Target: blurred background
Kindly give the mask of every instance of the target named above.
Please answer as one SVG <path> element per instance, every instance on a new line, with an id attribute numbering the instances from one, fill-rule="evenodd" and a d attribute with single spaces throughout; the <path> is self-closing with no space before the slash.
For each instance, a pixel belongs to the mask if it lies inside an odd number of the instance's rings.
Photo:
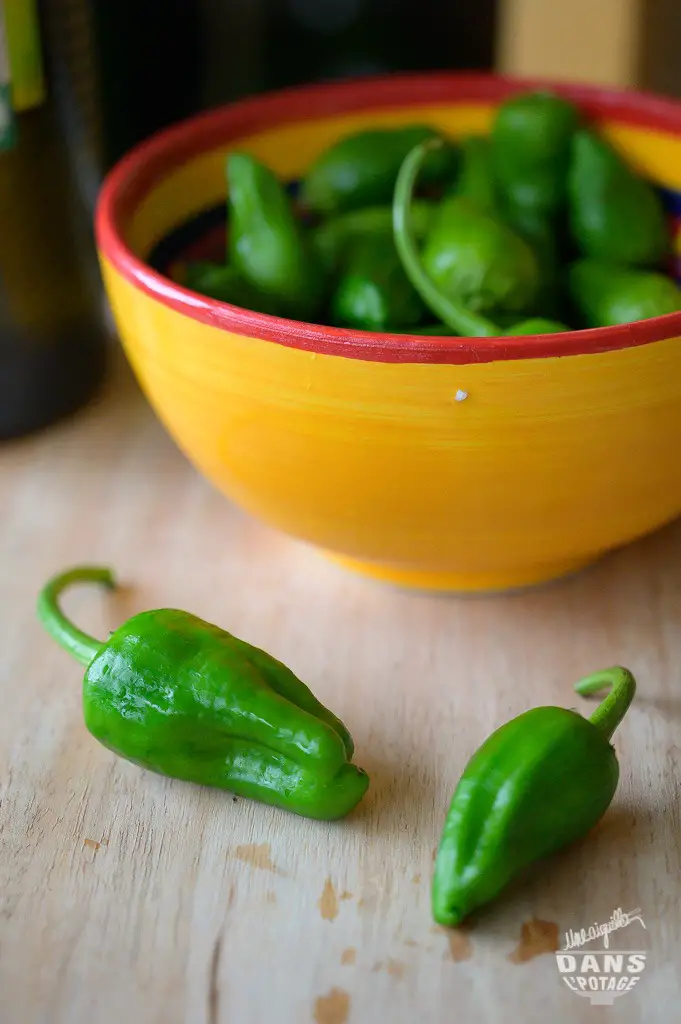
<path id="1" fill-rule="evenodd" d="M 106 372 L 106 325 L 91 233 L 92 211 L 102 176 L 127 149 L 160 128 L 203 109 L 258 92 L 311 81 L 408 70 L 445 69 L 487 70 L 649 89 L 681 96 L 681 78 L 676 45 L 681 29 L 681 0 L 428 0 L 39 0 L 0 0 L 0 440 L 20 436 L 52 423 L 80 406 L 96 392 Z"/>

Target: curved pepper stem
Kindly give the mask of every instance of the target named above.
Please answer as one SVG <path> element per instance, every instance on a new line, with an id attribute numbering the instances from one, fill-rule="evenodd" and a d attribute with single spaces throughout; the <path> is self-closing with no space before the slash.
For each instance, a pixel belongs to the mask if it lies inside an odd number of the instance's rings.
<path id="1" fill-rule="evenodd" d="M 71 585 L 82 583 L 99 583 L 112 590 L 116 585 L 115 577 L 109 568 L 82 566 L 56 575 L 45 584 L 39 595 L 37 609 L 38 618 L 51 636 L 66 650 L 83 665 L 88 665 L 103 646 L 100 641 L 78 629 L 64 614 L 59 606 L 59 599 L 62 592 Z"/>
<path id="2" fill-rule="evenodd" d="M 586 696 L 601 690 L 607 686 L 611 688 L 609 693 L 590 717 L 589 721 L 598 728 L 610 739 L 626 713 L 634 697 L 636 690 L 636 681 L 631 672 L 624 667 L 616 666 L 590 675 L 575 684 L 574 689 L 581 695 Z"/>
<path id="3" fill-rule="evenodd" d="M 407 277 L 430 310 L 459 335 L 466 337 L 497 337 L 501 332 L 494 323 L 470 311 L 461 303 L 453 300 L 442 294 L 423 268 L 416 245 L 412 222 L 412 211 L 413 193 L 419 171 L 428 155 L 435 149 L 443 145 L 442 140 L 434 139 L 422 143 L 413 148 L 402 163 L 396 182 L 393 201 L 393 228 L 395 244 Z"/>

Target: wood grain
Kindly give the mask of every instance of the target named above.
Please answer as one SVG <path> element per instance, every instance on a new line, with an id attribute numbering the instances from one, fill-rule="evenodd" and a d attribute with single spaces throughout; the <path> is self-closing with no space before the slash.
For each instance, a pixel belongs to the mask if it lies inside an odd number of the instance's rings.
<path id="1" fill-rule="evenodd" d="M 7 446 L 0 453 L 0 692 L 0 987 L 3 1024 L 225 1024 L 452 1021 L 592 1021 L 595 1011 L 562 984 L 551 949 L 557 934 L 608 919 L 615 908 L 642 908 L 649 962 L 637 988 L 616 1002 L 616 1019 L 626 1023 L 675 1020 L 681 991 L 677 960 L 681 946 L 679 780 L 681 769 L 681 526 L 675 525 L 560 585 L 514 596 L 461 600 L 407 593 L 358 580 L 240 513 L 203 482 L 168 439 L 122 368 L 97 406 L 43 435 Z M 79 702 L 80 668 L 39 629 L 34 614 L 35 595 L 49 573 L 84 560 L 111 564 L 127 585 L 112 598 L 84 590 L 69 596 L 67 607 L 84 626 L 102 634 L 138 609 L 162 605 L 186 608 L 265 648 L 286 662 L 347 722 L 373 784 L 358 812 L 342 823 L 314 823 L 241 799 L 152 776 L 112 756 L 84 731 Z M 471 752 L 495 726 L 524 709 L 543 703 L 578 706 L 570 685 L 582 674 L 617 661 L 629 665 L 639 679 L 640 695 L 615 738 L 623 773 L 614 805 L 592 835 L 530 873 L 456 936 L 432 925 L 429 902 L 432 855 L 455 782 Z"/>

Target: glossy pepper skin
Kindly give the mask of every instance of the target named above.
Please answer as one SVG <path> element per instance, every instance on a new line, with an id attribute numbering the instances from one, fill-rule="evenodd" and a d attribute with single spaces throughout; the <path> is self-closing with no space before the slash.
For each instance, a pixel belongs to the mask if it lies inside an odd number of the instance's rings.
<path id="1" fill-rule="evenodd" d="M 448 194 L 470 200 L 480 211 L 496 216 L 499 210 L 499 200 L 492 159 L 491 143 L 487 136 L 468 136 L 461 141 L 461 156 L 459 176 Z"/>
<path id="2" fill-rule="evenodd" d="M 183 282 L 184 286 L 202 295 L 243 308 L 278 316 L 282 306 L 274 299 L 265 295 L 252 285 L 232 266 L 204 261 L 196 261 L 187 264 Z"/>
<path id="3" fill-rule="evenodd" d="M 536 334 L 559 333 L 571 330 L 569 326 L 558 321 L 537 317 L 513 323 L 510 327 L 503 328 L 498 326 L 498 335 L 511 336 L 524 336 Z M 401 330 L 394 332 L 399 334 L 406 333 L 419 336 L 453 336 L 452 328 L 445 324 L 437 323 L 436 324 L 420 325 L 414 327 L 409 331 Z"/>
<path id="4" fill-rule="evenodd" d="M 497 110 L 491 132 L 492 161 L 499 188 L 509 206 L 552 216 L 566 200 L 568 170 L 571 142 L 578 125 L 579 115 L 576 107 L 572 103 L 549 91 L 524 91 L 503 102 Z"/>
<path id="5" fill-rule="evenodd" d="M 301 197 L 304 204 L 311 210 L 324 215 L 329 215 L 373 205 L 390 203 L 396 178 L 403 159 L 416 144 L 427 139 L 440 138 L 435 130 L 425 125 L 412 125 L 394 129 L 379 129 L 363 131 L 344 137 L 322 153 L 310 168 L 301 185 Z M 431 152 L 424 168 L 422 181 L 427 184 L 447 183 L 453 179 L 458 162 L 458 151 L 451 143 Z"/>
<path id="6" fill-rule="evenodd" d="M 446 819 L 437 854 L 432 889 L 432 908 L 435 921 L 446 926 L 457 926 L 475 909 L 493 900 L 522 869 L 584 835 L 604 815 L 615 793 L 619 776 L 618 762 L 610 740 L 635 695 L 636 684 L 629 670 L 617 667 L 593 675 L 575 685 L 578 692 L 585 695 L 609 686 L 611 690 L 588 721 L 575 711 L 554 707 L 538 707 L 511 720 L 491 735 L 471 758 L 456 788 Z"/>
<path id="7" fill-rule="evenodd" d="M 559 241 L 562 233 L 559 224 L 553 219 L 546 216 L 542 211 L 528 207 L 513 206 L 506 204 L 503 209 L 504 218 L 514 232 L 522 237 L 533 250 L 539 269 L 539 285 L 534 306 L 535 312 L 543 317 L 553 318 L 561 313 L 564 300 Z"/>
<path id="8" fill-rule="evenodd" d="M 335 272 L 347 265 L 348 260 L 357 246 L 362 244 L 368 236 L 384 236 L 392 237 L 392 205 L 378 205 L 351 211 L 331 217 L 314 229 L 311 234 L 311 243 L 314 251 L 324 263 L 328 270 Z M 418 199 L 413 202 L 411 212 L 413 227 L 416 237 L 421 240 L 428 231 L 437 208 L 437 203 L 423 199 Z"/>
<path id="9" fill-rule="evenodd" d="M 533 304 L 539 285 L 539 270 L 536 258 L 530 246 L 500 221 L 479 210 L 471 200 L 456 195 L 445 199 L 419 253 L 412 227 L 410 211 L 413 191 L 420 169 L 430 149 L 438 145 L 436 140 L 417 145 L 404 160 L 397 179 L 393 203 L 393 223 L 395 244 L 408 277 L 432 313 L 462 336 L 498 336 L 502 332 L 489 314 L 509 312 L 521 313 Z"/>
<path id="10" fill-rule="evenodd" d="M 562 322 L 540 317 L 526 319 L 520 322 L 507 329 L 503 333 L 507 336 L 524 336 L 538 334 L 562 333 L 570 330 L 571 328 Z"/>
<path id="11" fill-rule="evenodd" d="M 573 301 L 584 317 L 586 327 L 601 327 L 629 323 L 667 314 L 681 310 L 681 291 L 674 282 L 664 274 L 615 266 L 588 259 L 575 261 L 568 273 L 570 291 Z"/>
<path id="12" fill-rule="evenodd" d="M 325 298 L 326 280 L 323 266 L 313 253 L 303 227 L 296 217 L 289 197 L 283 185 L 267 167 L 248 154 L 233 151 L 228 155 L 226 164 L 228 191 L 229 241 L 230 262 L 250 284 L 280 308 L 283 315 L 303 320 L 313 319 L 318 313 Z"/>
<path id="13" fill-rule="evenodd" d="M 460 174 L 450 194 L 472 201 L 479 210 L 505 223 L 533 249 L 537 263 L 539 279 L 534 308 L 543 317 L 553 317 L 560 312 L 560 283 L 557 232 L 552 210 L 548 210 L 538 202 L 521 205 L 515 192 L 504 193 L 498 183 L 491 138 L 483 136 L 471 136 L 462 140 Z M 562 173 L 564 194 L 568 160 L 565 159 Z"/>
<path id="14" fill-rule="evenodd" d="M 51 636 L 86 667 L 83 688 L 83 709 L 86 727 L 99 742 L 123 758 L 149 770 L 177 779 L 224 789 L 306 816 L 326 820 L 343 817 L 361 800 L 369 784 L 366 774 L 350 762 L 354 745 L 346 728 L 290 670 L 265 652 L 188 613 L 173 609 L 160 609 L 136 614 L 101 643 L 78 630 L 62 613 L 57 602 L 62 591 L 73 583 L 96 582 L 111 588 L 115 583 L 108 568 L 80 567 L 55 576 L 43 589 L 38 600 L 38 616 Z"/>
<path id="15" fill-rule="evenodd" d="M 669 252 L 670 241 L 661 200 L 650 183 L 636 174 L 605 140 L 589 129 L 581 129 L 573 138 L 568 184 L 571 231 L 583 254 L 603 261 L 633 266 L 655 266 Z"/>
<path id="16" fill-rule="evenodd" d="M 443 202 L 438 216 L 424 242 L 421 257 L 424 268 L 439 289 L 449 296 L 463 301 L 466 307 L 476 312 L 493 314 L 497 312 L 521 312 L 532 306 L 538 290 L 539 270 L 535 256 L 529 245 L 499 220 L 480 211 L 475 204 L 463 199 L 455 198 Z"/>
<path id="17" fill-rule="evenodd" d="M 426 307 L 407 277 L 395 248 L 392 234 L 366 235 L 362 241 L 357 243 L 345 271 L 340 278 L 331 302 L 332 315 L 335 323 L 372 331 L 379 331 L 415 325 L 424 319 Z"/>
<path id="18" fill-rule="evenodd" d="M 492 160 L 501 207 L 508 224 L 533 247 L 540 269 L 540 284 L 534 311 L 542 317 L 560 317 L 562 300 L 558 238 L 561 233 L 567 199 L 567 181 L 572 139 L 577 128 L 579 119 L 577 108 L 570 102 L 548 90 L 520 92 L 503 102 L 497 110 L 491 132 Z"/>

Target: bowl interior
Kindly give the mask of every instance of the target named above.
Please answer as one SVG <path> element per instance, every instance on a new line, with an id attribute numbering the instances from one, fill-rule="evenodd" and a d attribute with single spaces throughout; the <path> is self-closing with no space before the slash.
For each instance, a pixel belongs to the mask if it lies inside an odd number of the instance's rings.
<path id="1" fill-rule="evenodd" d="M 224 251 L 225 192 L 225 155 L 237 147 L 264 161 L 293 188 L 313 159 L 339 137 L 364 128 L 426 123 L 455 138 L 488 131 L 499 101 L 521 89 L 550 87 L 577 102 L 584 117 L 597 126 L 662 193 L 671 220 L 674 239 L 681 239 L 681 103 L 659 97 L 538 81 L 445 72 L 315 85 L 252 98 L 193 118 L 164 131 L 137 147 L 112 170 L 100 194 L 95 224 L 102 263 L 165 306 L 191 318 L 228 331 L 344 357 L 394 362 L 457 363 L 572 355 L 616 350 L 681 335 L 681 312 L 619 326 L 519 338 L 420 338 L 303 323 L 241 309 L 197 294 L 181 285 L 181 262 L 188 258 L 220 258 Z M 678 279 L 681 269 L 679 255 L 671 256 L 668 269 Z"/>
<path id="2" fill-rule="evenodd" d="M 472 87 L 458 89 L 454 76 L 442 101 L 369 107 L 371 90 L 359 92 L 364 109 L 314 116 L 293 93 L 286 119 L 255 131 L 248 131 L 248 117 L 237 124 L 226 107 L 221 131 L 220 112 L 173 129 L 183 135 L 185 145 L 173 147 L 172 131 L 168 134 L 166 158 L 155 170 L 149 189 L 130 210 L 124 237 L 134 254 L 162 273 L 168 273 L 174 261 L 184 258 L 218 258 L 224 250 L 225 194 L 224 158 L 229 149 L 241 148 L 266 162 L 295 189 L 295 184 L 315 157 L 340 136 L 363 128 L 395 126 L 418 122 L 431 124 L 455 138 L 489 130 L 495 106 L 513 86 L 499 79 L 481 79 L 486 93 L 495 82 L 497 95 L 476 100 L 469 96 Z M 676 114 L 678 124 L 675 131 L 669 117 L 660 117 L 659 107 L 676 106 L 644 97 L 568 87 L 562 90 L 573 95 L 608 138 L 660 189 L 677 237 L 681 223 L 681 106 Z M 344 90 L 348 106 L 360 101 L 356 91 Z M 673 271 L 678 276 L 681 251 L 676 256 Z"/>
<path id="3" fill-rule="evenodd" d="M 182 284 L 186 262 L 207 260 L 219 263 L 224 260 L 227 247 L 228 230 L 225 198 L 219 203 L 188 217 L 170 230 L 155 244 L 144 258 L 146 263 L 156 271 L 174 282 Z M 681 193 L 660 185 L 656 187 L 666 208 L 670 232 L 675 243 L 666 268 L 667 272 L 681 285 Z M 299 188 L 299 179 L 287 182 L 290 194 L 295 197 Z M 305 216 L 301 210 L 301 220 Z"/>
<path id="4" fill-rule="evenodd" d="M 184 264 L 189 261 L 207 260 L 217 262 L 223 261 L 226 253 L 228 232 L 226 202 L 225 197 L 218 203 L 188 218 L 173 228 L 155 244 L 145 258 L 147 265 L 172 280 L 182 284 Z M 289 192 L 294 200 L 299 190 L 299 180 L 294 180 L 287 183 Z M 301 219 L 305 219 L 305 214 L 300 210 Z"/>

